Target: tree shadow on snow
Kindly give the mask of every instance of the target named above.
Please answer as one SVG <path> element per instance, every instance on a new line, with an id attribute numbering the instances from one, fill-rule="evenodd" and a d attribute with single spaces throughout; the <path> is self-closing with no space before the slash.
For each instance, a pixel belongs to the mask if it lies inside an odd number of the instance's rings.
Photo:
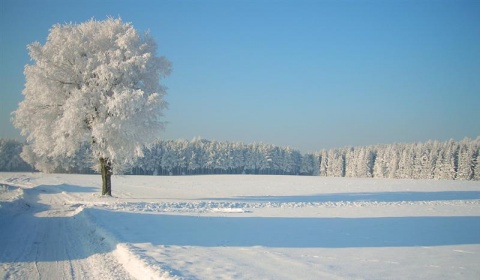
<path id="1" fill-rule="evenodd" d="M 119 241 L 129 243 L 151 243 L 157 245 L 197 246 L 207 247 L 228 246 L 255 246 L 297 248 L 306 248 L 310 247 L 325 248 L 378 247 L 394 247 L 435 246 L 469 244 L 480 244 L 480 217 L 470 216 L 440 217 L 392 217 L 370 218 L 308 218 L 296 217 L 292 218 L 278 217 L 219 217 L 149 214 L 118 212 L 96 209 L 87 209 L 96 217 L 100 223 L 113 231 L 117 230 Z"/>
<path id="2" fill-rule="evenodd" d="M 442 191 L 438 192 L 367 192 L 321 194 L 304 196 L 245 196 L 230 198 L 206 198 L 205 200 L 243 201 L 258 202 L 286 202 L 299 203 L 303 202 L 307 203 L 318 202 L 382 202 L 407 202 L 430 201 L 469 200 L 480 199 L 480 191 Z"/>

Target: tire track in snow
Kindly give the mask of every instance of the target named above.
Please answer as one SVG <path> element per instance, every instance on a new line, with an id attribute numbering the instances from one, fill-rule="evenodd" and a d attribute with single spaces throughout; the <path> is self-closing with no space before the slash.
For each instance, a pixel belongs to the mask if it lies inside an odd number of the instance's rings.
<path id="1" fill-rule="evenodd" d="M 23 188 L 24 195 L 12 201 L 4 201 L 0 210 L 0 219 L 2 226 L 0 233 L 0 262 L 2 266 L 0 270 L 0 277 L 6 279 L 133 279 L 118 262 L 114 256 L 111 248 L 89 229 L 84 216 L 80 214 L 82 207 L 77 205 L 71 206 L 65 203 L 65 195 L 53 186 L 48 188 Z M 17 188 L 9 184 L 8 188 Z"/>

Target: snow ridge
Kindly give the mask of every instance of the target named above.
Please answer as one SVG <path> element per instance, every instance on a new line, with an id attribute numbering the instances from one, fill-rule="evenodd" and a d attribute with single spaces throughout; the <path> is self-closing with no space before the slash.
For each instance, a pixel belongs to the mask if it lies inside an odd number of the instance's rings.
<path id="1" fill-rule="evenodd" d="M 234 213 L 244 213 L 253 211 L 253 209 L 272 208 L 326 208 L 345 207 L 398 206 L 406 205 L 417 206 L 465 206 L 469 205 L 474 206 L 480 206 L 480 200 L 454 200 L 450 201 L 406 201 L 392 202 L 370 201 L 347 201 L 307 202 L 273 202 L 269 201 L 263 202 L 241 202 L 219 201 L 174 202 L 117 202 L 97 204 L 94 207 L 117 211 L 136 212 L 165 213 L 213 213 L 217 212 Z"/>
<path id="2" fill-rule="evenodd" d="M 103 241 L 107 243 L 113 248 L 115 248 L 113 253 L 118 261 L 130 275 L 137 279 L 157 279 L 162 280 L 179 279 L 178 277 L 170 275 L 170 273 L 162 268 L 159 264 L 136 248 L 134 245 L 126 243 L 119 242 L 116 237 L 103 228 L 100 224 L 95 222 L 95 217 L 91 215 L 89 209 L 87 208 L 82 211 L 82 216 L 85 223 L 89 225 L 90 228 L 95 228 L 95 232 Z"/>

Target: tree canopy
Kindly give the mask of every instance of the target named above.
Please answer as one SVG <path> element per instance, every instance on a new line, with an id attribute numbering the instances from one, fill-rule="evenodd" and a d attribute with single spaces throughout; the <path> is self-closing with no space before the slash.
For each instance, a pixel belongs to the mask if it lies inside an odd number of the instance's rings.
<path id="1" fill-rule="evenodd" d="M 79 24 L 57 24 L 51 28 L 45 44 L 37 42 L 28 45 L 29 54 L 33 63 L 25 66 L 26 85 L 23 91 L 24 99 L 13 114 L 13 123 L 27 139 L 27 150 L 33 152 L 37 157 L 55 161 L 74 156 L 78 150 L 86 148 L 93 162 L 103 159 L 113 172 L 118 171 L 141 155 L 143 145 L 157 139 L 164 124 L 161 120 L 163 110 L 167 105 L 163 98 L 167 89 L 160 84 L 160 80 L 171 72 L 171 64 L 166 58 L 156 56 L 157 46 L 153 38 L 147 33 L 140 33 L 129 23 L 123 23 L 121 19 L 109 18 L 103 21 L 92 20 Z"/>

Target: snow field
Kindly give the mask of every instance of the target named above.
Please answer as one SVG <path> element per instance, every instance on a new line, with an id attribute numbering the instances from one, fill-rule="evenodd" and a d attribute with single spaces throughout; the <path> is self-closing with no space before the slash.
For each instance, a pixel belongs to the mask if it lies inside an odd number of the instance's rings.
<path id="1" fill-rule="evenodd" d="M 0 222 L 2 222 L 0 258 L 1 263 L 0 276 L 13 279 L 27 276 L 32 279 L 48 279 L 59 274 L 64 279 L 69 279 L 110 274 L 111 279 L 133 278 L 140 279 L 476 279 L 480 272 L 480 183 L 468 181 L 393 180 L 282 176 L 250 176 L 246 175 L 162 177 L 134 176 L 114 176 L 113 181 L 113 198 L 99 196 L 100 175 L 76 175 L 0 173 Z M 68 231 L 64 238 L 67 244 L 83 244 L 85 248 L 73 245 L 70 251 L 50 239 L 48 247 L 43 247 L 40 235 L 59 235 L 49 227 Z M 28 234 L 17 232 L 33 225 L 35 229 Z M 52 265 L 51 260 L 66 264 L 67 269 Z M 35 266 L 50 273 L 37 273 Z M 31 248 L 45 249 L 40 255 Z M 11 241 L 16 242 L 16 246 L 7 245 Z"/>

